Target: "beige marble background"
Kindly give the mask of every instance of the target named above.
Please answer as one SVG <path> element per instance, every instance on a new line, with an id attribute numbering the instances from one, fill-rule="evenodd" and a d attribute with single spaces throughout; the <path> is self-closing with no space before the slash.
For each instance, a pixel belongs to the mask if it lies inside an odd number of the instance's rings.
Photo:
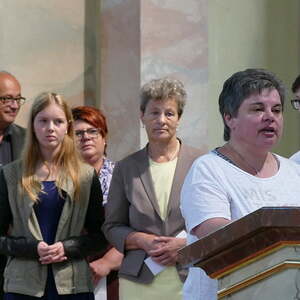
<path id="1" fill-rule="evenodd" d="M 52 91 L 60 93 L 67 97 L 71 105 L 76 105 L 84 103 L 95 103 L 97 85 L 94 68 L 96 64 L 95 58 L 96 39 L 95 35 L 97 31 L 93 29 L 88 31 L 95 19 L 94 13 L 90 13 L 97 3 L 93 0 L 89 0 L 88 4 L 81 0 L 64 1 L 56 0 L 43 1 L 35 0 L 0 0 L 0 69 L 9 71 L 18 78 L 22 86 L 22 93 L 28 100 L 21 110 L 16 122 L 26 127 L 28 111 L 35 96 L 42 91 Z M 89 11 L 91 17 L 86 21 L 86 15 Z"/>
<path id="2" fill-rule="evenodd" d="M 171 76 L 184 81 L 188 93 L 188 99 L 186 109 L 180 126 L 179 135 L 186 143 L 200 147 L 205 147 L 207 129 L 206 124 L 207 113 L 203 113 L 207 102 L 208 68 L 207 1 L 197 0 L 176 1 L 172 0 L 159 1 L 155 0 L 128 0 L 120 1 L 103 0 L 102 5 L 102 13 L 101 28 L 102 32 L 101 47 L 102 54 L 101 75 L 101 105 L 110 118 L 110 141 L 112 153 L 117 158 L 135 151 L 146 144 L 147 140 L 145 132 L 141 127 L 139 119 L 139 89 L 146 81 L 163 76 Z M 112 149 L 115 145 L 118 145 L 116 149 Z"/>
<path id="3" fill-rule="evenodd" d="M 26 125 L 27 115 L 33 97 L 39 93 L 46 90 L 61 93 L 66 96 L 71 105 L 85 104 L 94 105 L 103 109 L 107 117 L 110 132 L 108 152 L 110 157 L 116 160 L 144 146 L 147 140 L 139 119 L 139 87 L 150 79 L 165 76 L 172 76 L 184 81 L 188 94 L 187 106 L 182 118 L 178 135 L 188 144 L 202 148 L 211 148 L 222 144 L 222 123 L 217 106 L 217 98 L 224 80 L 235 71 L 250 67 L 264 67 L 275 71 L 288 86 L 299 71 L 299 61 L 300 43 L 299 35 L 300 5 L 298 0 L 283 1 L 279 0 L 145 0 L 0 0 L 0 69 L 13 73 L 21 82 L 23 89 L 23 95 L 29 99 L 17 119 L 17 124 Z M 277 152 L 288 155 L 296 151 L 300 146 L 300 137 L 298 129 L 300 119 L 297 113 L 287 109 L 285 137 Z"/>
<path id="4" fill-rule="evenodd" d="M 180 124 L 179 135 L 183 141 L 193 146 L 202 147 L 206 146 L 207 119 L 208 115 L 204 112 L 207 105 L 208 83 L 208 43 L 207 20 L 208 14 L 207 5 L 207 1 L 199 0 L 176 1 L 170 0 L 165 1 L 153 0 L 143 0 L 141 8 L 141 51 L 142 55 L 141 60 L 141 82 L 142 84 L 151 79 L 163 76 L 170 76 L 182 80 L 185 85 L 188 95 L 187 104 Z M 142 132 L 142 145 L 145 141 L 144 132 Z"/>

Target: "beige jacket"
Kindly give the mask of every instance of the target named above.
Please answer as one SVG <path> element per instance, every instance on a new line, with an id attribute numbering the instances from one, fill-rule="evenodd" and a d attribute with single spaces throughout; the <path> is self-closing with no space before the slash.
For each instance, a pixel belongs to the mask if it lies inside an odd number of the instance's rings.
<path id="1" fill-rule="evenodd" d="M 147 256 L 146 252 L 142 249 L 134 250 L 125 250 L 125 242 L 128 234 L 136 231 L 150 233 L 163 236 L 175 236 L 185 228 L 184 220 L 180 211 L 180 193 L 183 182 L 187 172 L 195 159 L 204 153 L 200 150 L 187 146 L 181 145 L 167 209 L 167 216 L 165 222 L 161 217 L 157 199 L 156 198 L 149 168 L 149 162 L 146 148 L 142 149 L 119 162 L 115 166 L 109 192 L 108 201 L 106 205 L 106 212 L 105 223 L 103 227 L 104 232 L 108 240 L 112 244 L 121 252 L 125 254 L 118 276 L 137 282 L 148 283 L 153 280 L 153 275 L 143 261 Z"/>

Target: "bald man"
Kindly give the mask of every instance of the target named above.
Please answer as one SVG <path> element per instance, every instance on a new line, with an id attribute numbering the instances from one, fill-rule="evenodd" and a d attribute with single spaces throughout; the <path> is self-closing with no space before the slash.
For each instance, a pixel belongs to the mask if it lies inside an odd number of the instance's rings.
<path id="1" fill-rule="evenodd" d="M 21 97 L 21 88 L 20 84 L 16 78 L 12 75 L 6 72 L 2 71 L 0 73 L 0 166 L 8 163 L 18 158 L 22 150 L 25 134 L 25 129 L 13 123 L 19 111 L 21 105 L 25 102 L 25 98 Z"/>
<path id="2" fill-rule="evenodd" d="M 25 135 L 25 129 L 15 124 L 14 123 L 16 117 L 22 104 L 24 103 L 25 99 L 21 95 L 21 86 L 17 79 L 12 75 L 4 71 L 0 71 L 0 167 L 20 157 L 23 146 Z M 6 263 L 6 257 L 0 254 L 0 299 L 3 300 L 3 273 Z"/>

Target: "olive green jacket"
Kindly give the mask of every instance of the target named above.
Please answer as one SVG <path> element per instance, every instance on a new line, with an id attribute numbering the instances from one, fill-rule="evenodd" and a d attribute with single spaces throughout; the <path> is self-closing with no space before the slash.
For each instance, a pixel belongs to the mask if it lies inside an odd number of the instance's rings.
<path id="1" fill-rule="evenodd" d="M 74 200 L 74 192 L 71 180 L 67 180 L 62 190 L 65 202 L 58 226 L 55 240 L 63 242 L 67 258 L 65 262 L 51 264 L 57 289 L 59 294 L 71 294 L 94 291 L 88 264 L 84 257 L 104 249 L 108 246 L 100 228 L 104 220 L 103 211 L 101 203 L 102 195 L 98 179 L 94 174 L 94 170 L 87 165 L 83 165 L 80 172 L 80 200 Z M 22 163 L 18 160 L 3 167 L 0 176 L 0 210 L 10 210 L 11 214 L 0 215 L 0 231 L 1 236 L 5 235 L 7 223 L 11 224 L 10 235 L 14 237 L 24 237 L 28 241 L 32 241 L 37 245 L 38 241 L 43 240 L 38 221 L 33 208 L 34 203 L 27 194 L 23 193 L 19 184 L 22 173 Z M 4 274 L 4 291 L 40 297 L 44 294 L 47 277 L 47 265 L 41 265 L 38 260 L 36 245 L 33 252 L 28 246 L 28 256 L 25 251 L 15 251 L 17 256 L 10 256 L 7 263 Z M 2 246 L 0 242 L 0 251 L 4 248 L 5 240 Z M 83 230 L 87 231 L 88 235 L 82 235 Z M 6 182 L 6 192 L 4 187 Z"/>

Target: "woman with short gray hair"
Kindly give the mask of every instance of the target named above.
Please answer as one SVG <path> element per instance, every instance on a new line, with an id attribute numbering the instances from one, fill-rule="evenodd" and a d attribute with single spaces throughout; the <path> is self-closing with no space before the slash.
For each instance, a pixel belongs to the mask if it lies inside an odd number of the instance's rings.
<path id="1" fill-rule="evenodd" d="M 203 153 L 199 150 L 185 145 L 177 137 L 177 130 L 185 103 L 186 94 L 183 84 L 178 80 L 170 78 L 163 78 L 150 81 L 142 87 L 140 107 L 141 120 L 145 127 L 149 141 L 145 148 L 127 157 L 116 164 L 112 178 L 106 211 L 106 220 L 104 226 L 104 230 L 108 240 L 121 252 L 125 255 L 119 273 L 120 299 L 130 300 L 165 299 L 181 299 L 182 284 L 178 272 L 182 273 L 177 263 L 177 250 L 186 244 L 185 236 L 181 235 L 184 228 L 184 221 L 179 210 L 179 194 L 185 176 L 194 159 Z M 156 274 L 153 265 L 158 266 L 160 272 Z"/>
<path id="2" fill-rule="evenodd" d="M 279 140 L 282 134 L 283 121 L 284 90 L 280 81 L 270 72 L 260 69 L 247 69 L 247 70 L 235 73 L 224 83 L 219 99 L 219 109 L 224 122 L 224 138 L 227 143 L 196 160 L 187 175 L 181 193 L 181 210 L 186 223 L 188 234 L 188 243 L 192 243 L 223 226 L 251 212 L 264 206 L 299 206 L 300 183 L 300 167 L 286 159 L 270 151 Z M 204 271 L 199 268 L 190 268 L 188 278 L 184 286 L 184 300 L 217 300 L 217 282 L 207 277 Z"/>

